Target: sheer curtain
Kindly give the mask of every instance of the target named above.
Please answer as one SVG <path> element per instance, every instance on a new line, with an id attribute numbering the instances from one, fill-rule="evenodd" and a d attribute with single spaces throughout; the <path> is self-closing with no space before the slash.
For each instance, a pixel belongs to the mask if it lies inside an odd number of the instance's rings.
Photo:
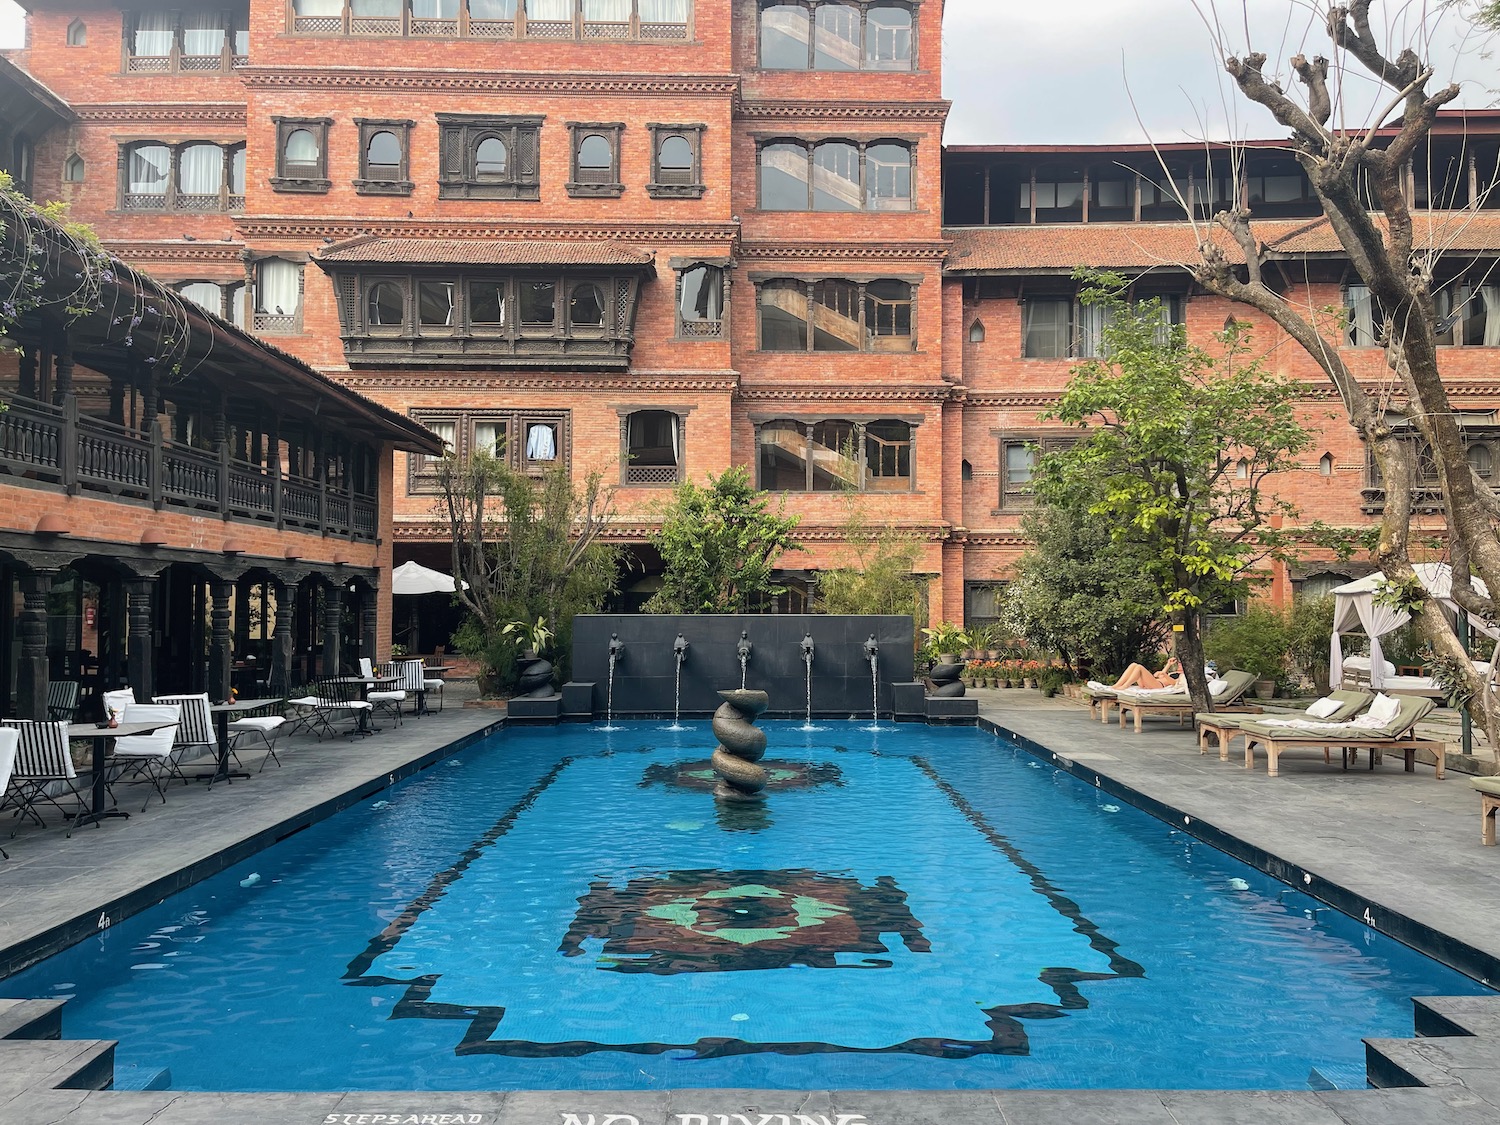
<path id="1" fill-rule="evenodd" d="M 583 0 L 582 6 L 584 19 L 592 21 L 628 23 L 631 15 L 631 0 Z"/>
<path id="2" fill-rule="evenodd" d="M 1484 285 L 1479 288 L 1479 296 L 1482 301 L 1486 319 L 1483 342 L 1483 346 L 1492 347 L 1500 346 L 1500 286 L 1492 285 Z"/>
<path id="3" fill-rule="evenodd" d="M 225 36 L 223 13 L 214 11 L 202 12 L 184 11 L 183 16 L 183 54 L 191 56 L 217 56 L 222 53 Z"/>
<path id="4" fill-rule="evenodd" d="M 175 27 L 174 13 L 170 11 L 153 11 L 138 12 L 132 46 L 132 54 L 136 56 L 168 56 L 171 52 Z"/>
<path id="5" fill-rule="evenodd" d="M 506 452 L 506 425 L 502 422 L 480 422 L 475 424 L 475 452 L 482 453 L 497 459 L 504 459 Z"/>
<path id="6" fill-rule="evenodd" d="M 1362 284 L 1351 284 L 1347 286 L 1346 302 L 1349 316 L 1348 333 L 1348 344 L 1358 347 L 1372 346 L 1376 343 L 1374 317 L 1374 307 L 1368 287 Z"/>
<path id="7" fill-rule="evenodd" d="M 343 0 L 294 0 L 294 12 L 297 17 L 341 17 L 343 9 Z"/>
<path id="8" fill-rule="evenodd" d="M 638 0 L 640 20 L 644 23 L 686 24 L 689 18 L 690 0 Z"/>
<path id="9" fill-rule="evenodd" d="M 189 146 L 180 153 L 178 180 L 179 193 L 189 195 L 218 195 L 223 181 L 223 150 L 216 145 L 201 144 Z"/>
<path id="10" fill-rule="evenodd" d="M 669 417 L 668 426 L 670 433 L 673 462 L 674 466 L 681 466 L 680 444 L 681 440 L 680 433 L 682 425 L 682 420 L 680 416 L 674 414 Z"/>
<path id="11" fill-rule="evenodd" d="M 469 13 L 471 18 L 481 20 L 492 20 L 507 21 L 515 18 L 517 6 L 516 0 L 469 0 Z"/>
<path id="12" fill-rule="evenodd" d="M 222 301 L 222 292 L 216 284 L 205 282 L 194 282 L 182 286 L 177 290 L 182 297 L 217 315 L 221 313 Z"/>
<path id="13" fill-rule="evenodd" d="M 146 194 L 157 195 L 166 194 L 170 169 L 170 149 L 161 145 L 144 145 L 131 150 L 128 165 L 128 190 L 130 194 Z"/>
<path id="14" fill-rule="evenodd" d="M 525 8 L 528 19 L 548 21 L 572 21 L 574 6 L 573 0 L 526 0 Z"/>
<path id="15" fill-rule="evenodd" d="M 291 315 L 296 313 L 300 305 L 300 284 L 301 266 L 285 259 L 265 259 L 258 265 L 256 307 L 259 312 L 274 314 Z"/>

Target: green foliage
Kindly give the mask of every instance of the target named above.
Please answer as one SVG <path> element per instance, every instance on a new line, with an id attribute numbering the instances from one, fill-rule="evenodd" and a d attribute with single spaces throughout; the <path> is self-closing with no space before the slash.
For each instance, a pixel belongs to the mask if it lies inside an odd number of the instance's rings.
<path id="1" fill-rule="evenodd" d="M 920 543 L 899 534 L 893 527 L 873 528 L 866 521 L 863 497 L 851 492 L 847 497 L 849 513 L 842 531 L 850 565 L 819 573 L 813 599 L 813 612 L 846 615 L 910 615 L 919 629 L 926 618 L 926 579 L 915 574 L 914 569 L 920 554 Z"/>
<path id="2" fill-rule="evenodd" d="M 1391 581 L 1389 578 L 1378 587 L 1373 596 L 1374 604 L 1416 617 L 1420 614 L 1428 595 L 1425 587 L 1415 575 L 1410 575 L 1400 581 Z"/>
<path id="3" fill-rule="evenodd" d="M 1216 620 L 1206 634 L 1203 648 L 1207 657 L 1216 663 L 1221 672 L 1235 668 L 1254 673 L 1258 679 L 1278 680 L 1285 675 L 1288 650 L 1288 631 L 1285 619 L 1276 609 L 1252 604 L 1243 615 Z"/>
<path id="4" fill-rule="evenodd" d="M 734 466 L 702 487 L 690 481 L 680 484 L 661 513 L 661 528 L 650 537 L 665 564 L 662 588 L 644 605 L 647 613 L 739 613 L 760 611 L 770 599 L 786 591 L 771 579 L 777 562 L 786 551 L 797 549 L 791 536 L 800 518 L 784 515 L 784 506 L 772 512 L 769 494 L 753 489 L 746 468 Z"/>
<path id="5" fill-rule="evenodd" d="M 539 656 L 544 654 L 550 641 L 554 635 L 553 631 L 546 626 L 546 617 L 539 617 L 533 622 L 516 620 L 509 623 L 501 630 L 502 636 L 513 637 L 527 651 Z"/>
<path id="6" fill-rule="evenodd" d="M 1330 639 L 1332 632 L 1336 598 L 1330 594 L 1317 597 L 1296 599 L 1287 618 L 1287 654 L 1294 663 L 1312 678 L 1320 694 L 1325 694 L 1329 687 L 1330 661 Z"/>
<path id="7" fill-rule="evenodd" d="M 1023 529 L 1032 544 L 1017 564 L 1014 579 L 1006 588 L 1002 602 L 1003 622 L 1010 632 L 1038 648 L 1058 653 L 1072 670 L 1087 668 L 1107 678 L 1162 648 L 1165 637 L 1159 588 L 1149 577 L 1148 547 L 1137 538 L 1116 536 L 1114 522 L 1091 512 L 1093 501 L 1082 491 L 1063 502 L 1042 505 L 1023 520 Z"/>
<path id="8" fill-rule="evenodd" d="M 1290 546 L 1270 527 L 1274 517 L 1294 516 L 1297 511 L 1265 488 L 1270 477 L 1293 468 L 1310 439 L 1296 417 L 1299 386 L 1265 373 L 1256 361 L 1247 361 L 1244 327 L 1234 323 L 1218 336 L 1218 355 L 1188 343 L 1183 326 L 1164 324 L 1161 301 L 1127 302 L 1124 277 L 1083 271 L 1083 302 L 1103 310 L 1102 357 L 1076 367 L 1050 418 L 1079 427 L 1080 439 L 1074 447 L 1043 456 L 1037 476 L 1036 494 L 1050 506 L 1085 505 L 1090 514 L 1110 520 L 1112 541 L 1139 545 L 1147 579 L 1156 587 L 1160 607 L 1184 627 L 1178 644 L 1193 692 L 1208 701 L 1197 658 L 1200 653 L 1199 617 L 1204 604 L 1244 587 L 1258 562 Z"/>
<path id="9" fill-rule="evenodd" d="M 481 452 L 465 463 L 450 457 L 440 464 L 438 475 L 443 494 L 438 505 L 453 535 L 453 574 L 469 587 L 459 586 L 454 597 L 470 614 L 452 639 L 461 652 L 481 660 L 484 687 L 497 691 L 514 684 L 517 649 L 535 646 L 538 628 L 552 639 L 549 621 L 555 624 L 559 668 L 565 678 L 574 615 L 598 611 L 616 587 L 620 554 L 618 547 L 598 541 L 612 511 L 612 495 L 595 472 L 576 490 L 565 470 L 551 470 L 538 481 Z M 523 629 L 506 628 L 519 621 Z"/>
<path id="10" fill-rule="evenodd" d="M 958 655 L 971 646 L 972 642 L 970 635 L 960 626 L 954 623 L 944 621 L 927 628 L 921 628 L 921 634 L 925 639 L 921 650 L 928 659 L 933 660 L 939 655 Z"/>

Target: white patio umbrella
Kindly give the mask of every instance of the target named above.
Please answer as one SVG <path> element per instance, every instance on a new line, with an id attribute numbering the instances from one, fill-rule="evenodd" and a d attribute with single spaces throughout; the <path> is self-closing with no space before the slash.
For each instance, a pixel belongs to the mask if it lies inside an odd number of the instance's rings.
<path id="1" fill-rule="evenodd" d="M 1331 660 L 1330 681 L 1337 686 L 1342 679 L 1341 635 L 1345 632 L 1364 632 L 1371 641 L 1371 687 L 1380 688 L 1384 679 L 1384 660 L 1379 638 L 1399 628 L 1411 619 L 1405 611 L 1379 604 L 1375 599 L 1386 582 L 1385 575 L 1378 571 L 1366 577 L 1333 589 L 1335 608 L 1330 651 Z M 1415 563 L 1412 569 L 1430 596 L 1437 598 L 1451 611 L 1457 612 L 1459 608 L 1451 598 L 1452 572 L 1447 563 Z M 1492 638 L 1500 637 L 1500 629 L 1471 617 L 1470 626 Z M 1487 586 L 1475 577 L 1471 581 L 1475 591 L 1482 596 L 1488 596 Z"/>
<path id="2" fill-rule="evenodd" d="M 437 593 L 454 593 L 456 588 L 455 580 L 452 576 L 436 570 L 422 566 L 414 561 L 409 561 L 394 569 L 392 575 L 392 593 L 396 595 L 419 595 Z M 468 583 L 464 583 L 464 588 L 468 589 Z"/>

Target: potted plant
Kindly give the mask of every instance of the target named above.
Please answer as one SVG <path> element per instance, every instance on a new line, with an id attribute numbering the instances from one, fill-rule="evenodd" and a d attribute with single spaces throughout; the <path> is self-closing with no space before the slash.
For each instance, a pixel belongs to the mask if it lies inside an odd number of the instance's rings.
<path id="1" fill-rule="evenodd" d="M 518 697 L 544 698 L 553 695 L 553 665 L 542 656 L 555 633 L 547 627 L 545 617 L 540 617 L 533 623 L 514 621 L 504 627 L 501 635 L 513 638 L 521 650 L 521 666 L 517 689 Z"/>
<path id="2" fill-rule="evenodd" d="M 1067 683 L 1068 677 L 1066 670 L 1058 665 L 1049 665 L 1042 668 L 1038 675 L 1038 685 L 1042 691 L 1044 697 L 1049 698 L 1055 695 Z"/>
<path id="3" fill-rule="evenodd" d="M 924 648 L 929 658 L 936 663 L 957 663 L 957 654 L 971 645 L 970 639 L 961 627 L 951 622 L 939 622 L 933 626 L 921 629 L 926 641 Z"/>

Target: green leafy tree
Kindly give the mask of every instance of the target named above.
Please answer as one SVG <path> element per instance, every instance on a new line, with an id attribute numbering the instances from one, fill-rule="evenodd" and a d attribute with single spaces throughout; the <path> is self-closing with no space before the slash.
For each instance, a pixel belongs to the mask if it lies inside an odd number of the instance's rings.
<path id="1" fill-rule="evenodd" d="M 690 481 L 680 484 L 661 513 L 661 528 L 650 537 L 665 565 L 662 588 L 645 604 L 647 613 L 741 613 L 759 611 L 767 600 L 785 591 L 771 579 L 777 562 L 786 551 L 797 549 L 791 536 L 800 519 L 772 510 L 769 495 L 752 487 L 747 469 L 734 466 L 701 486 Z"/>
<path id="2" fill-rule="evenodd" d="M 613 495 L 595 472 L 577 490 L 564 470 L 549 471 L 538 482 L 482 452 L 465 461 L 447 457 L 437 469 L 442 494 L 437 505 L 452 535 L 452 572 L 460 581 L 454 597 L 469 613 L 453 640 L 460 650 L 481 660 L 487 689 L 498 690 L 511 684 L 522 633 L 505 629 L 513 622 L 538 623 L 543 619 L 555 626 L 559 664 L 566 665 L 574 614 L 597 612 L 616 585 L 620 550 L 599 540 L 613 513 Z"/>
<path id="3" fill-rule="evenodd" d="M 1287 654 L 1297 666 L 1313 680 L 1315 689 L 1320 696 L 1329 693 L 1331 664 L 1330 637 L 1332 633 L 1336 600 L 1332 594 L 1306 598 L 1298 597 L 1292 606 L 1287 623 Z"/>
<path id="4" fill-rule="evenodd" d="M 1111 520 L 1113 541 L 1140 545 L 1144 569 L 1172 623 L 1191 698 L 1200 710 L 1213 710 L 1205 676 L 1200 619 L 1205 600 L 1244 584 L 1255 566 L 1276 549 L 1279 538 L 1268 525 L 1273 517 L 1295 516 L 1295 509 L 1265 487 L 1270 477 L 1290 468 L 1311 440 L 1296 418 L 1297 385 L 1267 375 L 1255 362 L 1246 362 L 1242 329 L 1232 324 L 1219 337 L 1219 354 L 1188 344 L 1183 326 L 1165 323 L 1161 301 L 1127 302 L 1124 278 L 1110 274 L 1084 274 L 1083 301 L 1103 310 L 1102 357 L 1077 366 L 1050 417 L 1081 428 L 1077 445 L 1042 458 L 1037 493 L 1052 505 L 1085 504 L 1091 514 Z"/>
<path id="5" fill-rule="evenodd" d="M 849 615 L 910 615 L 919 629 L 926 623 L 927 579 L 914 573 L 922 546 L 890 525 L 874 526 L 869 521 L 862 495 L 852 492 L 846 498 L 848 514 L 841 532 L 848 565 L 823 571 L 818 576 L 813 601 L 814 610 L 819 613 Z"/>
<path id="6" fill-rule="evenodd" d="M 1068 503 L 1043 504 L 1023 519 L 1023 529 L 1032 545 L 1017 563 L 1014 579 L 1004 589 L 1001 618 L 1008 631 L 1036 647 L 1057 652 L 1074 672 L 1090 669 L 1103 678 L 1112 678 L 1130 664 L 1160 650 L 1166 636 L 1157 584 L 1151 579 L 1146 547 L 1136 539 L 1115 536 L 1116 523 L 1090 510 L 1098 499 L 1081 492 Z"/>

